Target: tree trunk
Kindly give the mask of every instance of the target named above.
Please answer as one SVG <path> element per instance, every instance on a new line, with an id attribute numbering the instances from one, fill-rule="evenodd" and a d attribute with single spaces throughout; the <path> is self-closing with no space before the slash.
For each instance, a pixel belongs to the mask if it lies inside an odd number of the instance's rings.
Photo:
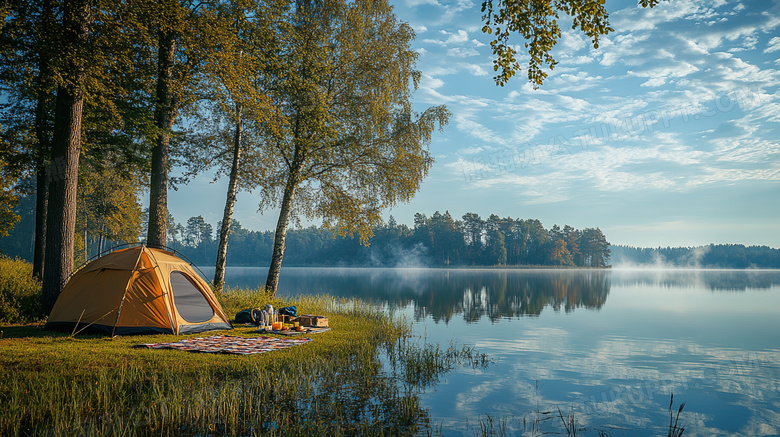
<path id="1" fill-rule="evenodd" d="M 74 1 L 64 3 L 62 14 L 63 26 L 60 51 L 65 61 L 64 73 L 66 82 L 58 88 L 56 99 L 52 145 L 52 159 L 48 170 L 49 182 L 49 194 L 46 227 L 46 252 L 41 300 L 43 311 L 50 312 L 65 282 L 73 271 L 76 212 L 76 195 L 81 137 L 81 125 L 84 96 L 83 91 L 84 72 L 81 52 L 88 41 L 90 13 L 90 5 L 88 0 Z"/>
<path id="2" fill-rule="evenodd" d="M 167 220 L 168 214 L 167 203 L 168 165 L 171 130 L 175 117 L 176 110 L 172 87 L 174 59 L 176 42 L 174 33 L 169 31 L 160 35 L 158 51 L 158 65 L 156 91 L 155 124 L 157 130 L 156 143 L 152 150 L 152 157 L 150 181 L 150 199 L 147 244 L 154 247 L 165 246 L 167 242 Z"/>
<path id="3" fill-rule="evenodd" d="M 241 154 L 241 147 L 242 125 L 241 121 L 242 113 L 241 105 L 237 104 L 236 109 L 237 118 L 233 149 L 233 158 L 226 200 L 220 232 L 220 236 L 215 270 L 214 283 L 216 292 L 221 292 L 224 285 L 226 258 L 229 234 L 238 187 L 238 173 Z"/>
<path id="4" fill-rule="evenodd" d="M 65 282 L 73 271 L 75 226 L 76 218 L 76 195 L 81 134 L 81 119 L 83 104 L 83 95 L 80 90 L 73 92 L 61 88 L 58 90 L 57 97 L 52 155 L 52 162 L 49 169 L 50 176 L 48 209 L 46 227 L 46 241 L 45 245 L 47 254 L 45 258 L 42 295 L 43 311 L 50 312 Z"/>
<path id="5" fill-rule="evenodd" d="M 39 152 L 38 162 L 36 163 L 37 173 L 36 178 L 37 182 L 36 189 L 36 207 L 33 263 L 33 276 L 39 279 L 43 279 L 45 256 L 46 226 L 48 202 L 48 180 L 43 156 Z"/>
<path id="6" fill-rule="evenodd" d="M 33 276 L 42 280 L 44 268 L 47 212 L 48 202 L 48 181 L 46 171 L 46 164 L 49 158 L 51 145 L 46 130 L 46 108 L 49 97 L 49 91 L 48 87 L 51 80 L 50 58 L 49 53 L 50 48 L 46 46 L 46 41 L 40 41 L 38 49 L 38 74 L 36 82 L 37 96 L 35 115 L 35 130 L 37 143 L 36 160 L 36 206 L 33 265 Z M 44 38 L 44 32 L 54 27 L 51 0 L 44 0 L 42 4 L 42 10 L 40 26 L 40 38 Z"/>
<path id="7" fill-rule="evenodd" d="M 275 233 L 272 258 L 266 282 L 265 292 L 272 297 L 276 296 L 280 273 L 285 249 L 286 235 L 295 194 L 299 182 L 301 165 L 303 165 L 295 159 L 286 184 L 280 213 Z"/>

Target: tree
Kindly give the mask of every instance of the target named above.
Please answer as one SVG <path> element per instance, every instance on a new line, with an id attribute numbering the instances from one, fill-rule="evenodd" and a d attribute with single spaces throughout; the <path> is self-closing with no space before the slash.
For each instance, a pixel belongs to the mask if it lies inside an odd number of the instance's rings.
<path id="1" fill-rule="evenodd" d="M 548 262 L 553 265 L 566 266 L 573 265 L 573 260 L 572 255 L 563 239 L 558 238 L 550 241 L 550 247 L 548 255 Z"/>
<path id="2" fill-rule="evenodd" d="M 577 259 L 580 258 L 580 254 L 578 241 L 580 238 L 580 232 L 574 228 L 566 224 L 563 229 L 563 238 L 566 243 L 568 251 L 571 255 L 572 262 L 576 265 L 577 263 Z"/>
<path id="3" fill-rule="evenodd" d="M 361 242 L 366 242 L 372 231 L 371 225 L 381 222 L 380 211 L 412 198 L 433 162 L 427 148 L 436 125 L 446 124 L 449 114 L 445 107 L 433 107 L 418 115 L 412 111 L 410 97 L 421 75 L 414 69 L 417 53 L 409 46 L 415 34 L 408 24 L 398 22 L 387 1 L 300 0 L 281 30 L 283 57 L 270 87 L 274 105 L 280 109 L 281 130 L 268 136 L 274 150 L 274 171 L 261 191 L 264 207 L 279 206 L 280 212 L 275 232 L 274 248 L 265 290 L 272 295 L 276 293 L 285 247 L 286 234 L 290 220 L 300 216 L 321 217 L 326 228 L 337 230 L 340 235 L 359 233 Z"/>
<path id="4" fill-rule="evenodd" d="M 204 11 L 201 45 L 208 48 L 203 55 L 203 75 L 209 91 L 205 109 L 199 113 L 206 115 L 202 125 L 207 126 L 205 140 L 211 143 L 210 148 L 195 144 L 191 152 L 198 158 L 189 160 L 191 173 L 201 171 L 203 167 L 217 166 L 217 178 L 226 173 L 229 178 L 225 207 L 220 225 L 214 281 L 214 287 L 219 291 L 223 287 L 228 244 L 233 213 L 238 191 L 242 189 L 253 189 L 265 179 L 265 164 L 262 153 L 256 149 L 268 146 L 256 135 L 262 130 L 261 125 L 271 123 L 274 119 L 264 85 L 264 77 L 273 54 L 275 36 L 272 27 L 275 11 L 261 3 L 236 0 L 219 3 Z"/>
<path id="5" fill-rule="evenodd" d="M 614 30 L 609 25 L 609 14 L 604 5 L 606 0 L 583 0 L 527 1 L 497 0 L 485 0 L 482 5 L 483 20 L 485 24 L 482 29 L 483 33 L 493 34 L 496 38 L 490 43 L 494 58 L 494 71 L 501 71 L 494 78 L 498 85 L 504 86 L 513 75 L 521 68 L 516 58 L 517 52 L 516 46 L 510 41 L 517 32 L 525 41 L 524 48 L 528 50 L 529 59 L 527 69 L 528 80 L 535 85 L 541 85 L 547 76 L 546 67 L 552 70 L 557 63 L 550 52 L 561 36 L 560 17 L 563 13 L 572 19 L 572 29 L 578 29 L 590 38 L 594 48 L 598 48 L 600 36 L 605 35 Z M 641 7 L 654 7 L 660 0 L 639 0 Z"/>
<path id="6" fill-rule="evenodd" d="M 444 215 L 436 211 L 430 219 L 430 223 L 432 246 L 431 248 L 437 264 L 442 265 L 458 264 L 464 247 L 464 240 L 457 223 L 447 210 Z"/>
<path id="7" fill-rule="evenodd" d="M 37 203 L 35 221 L 36 228 L 34 248 L 33 275 L 42 279 L 46 231 L 46 217 L 48 194 L 46 170 L 51 144 L 54 91 L 54 79 L 52 69 L 52 53 L 56 47 L 53 36 L 57 28 L 55 21 L 53 0 L 25 1 L 7 1 L 0 40 L 0 79 L 3 83 L 2 90 L 8 100 L 3 119 L 4 135 L 13 131 L 24 144 L 16 153 L 27 158 L 27 166 L 34 166 L 36 177 L 35 189 Z"/>
<path id="8" fill-rule="evenodd" d="M 503 220 L 498 216 L 492 213 L 484 223 L 486 232 L 485 239 L 485 258 L 483 262 L 486 265 L 505 265 L 507 261 L 506 239 L 502 229 Z"/>
<path id="9" fill-rule="evenodd" d="M 197 247 L 202 243 L 212 241 L 212 237 L 213 229 L 211 225 L 205 222 L 204 218 L 200 215 L 196 217 L 191 217 L 188 219 L 186 227 L 184 228 L 183 237 L 184 244 L 193 247 Z"/>
<path id="10" fill-rule="evenodd" d="M 490 229 L 487 234 L 488 243 L 486 249 L 486 256 L 485 265 L 505 265 L 507 261 L 507 252 L 504 235 L 499 229 Z"/>
<path id="11" fill-rule="evenodd" d="M 582 266 L 593 267 L 605 267 L 608 262 L 610 254 L 609 244 L 606 239 L 602 231 L 598 228 L 585 228 L 582 232 L 580 237 L 579 246 L 582 259 Z"/>
<path id="12" fill-rule="evenodd" d="M 188 0 L 162 0 L 164 1 L 143 3 L 149 7 L 148 14 L 152 17 L 149 32 L 156 35 L 157 58 L 156 63 L 156 82 L 154 94 L 154 133 L 149 137 L 153 143 L 151 154 L 149 221 L 147 233 L 147 244 L 154 246 L 164 246 L 167 240 L 167 193 L 169 182 L 170 151 L 173 126 L 182 109 L 188 107 L 194 99 L 193 94 L 198 85 L 194 77 L 199 60 L 193 48 L 199 43 L 192 38 L 199 16 L 199 7 L 204 4 Z"/>
<path id="13" fill-rule="evenodd" d="M 15 188 L 15 184 L 19 177 L 13 174 L 7 174 L 10 166 L 1 155 L 0 157 L 0 237 L 8 236 L 16 223 L 20 220 L 20 216 L 14 212 L 14 208 L 19 202 L 19 194 Z"/>
<path id="14" fill-rule="evenodd" d="M 141 189 L 139 177 L 127 173 L 112 162 L 104 160 L 82 165 L 78 194 L 77 234 L 83 235 L 84 260 L 88 259 L 90 253 L 99 254 L 106 250 L 108 242 L 136 242 L 141 231 L 142 211 L 137 196 Z M 91 241 L 94 249 L 91 253 L 88 249 Z"/>
<path id="15" fill-rule="evenodd" d="M 133 128 L 121 116 L 133 100 L 124 97 L 141 93 L 139 89 L 126 87 L 136 69 L 130 60 L 137 61 L 138 38 L 128 38 L 128 30 L 133 28 L 135 21 L 127 3 L 110 0 L 85 0 L 62 2 L 51 0 L 11 1 L 0 44 L 3 91 L 11 108 L 13 127 L 28 126 L 22 154 L 27 156 L 29 170 L 37 174 L 37 196 L 34 274 L 43 274 L 44 285 L 42 295 L 44 308 L 52 305 L 63 282 L 72 272 L 75 239 L 76 189 L 81 153 L 99 146 L 125 147 L 126 143 L 116 143 L 116 139 Z M 47 256 L 41 265 L 44 243 Z M 46 271 L 47 266 L 54 266 L 50 276 Z"/>
<path id="16" fill-rule="evenodd" d="M 73 271 L 75 222 L 76 218 L 76 192 L 82 132 L 82 114 L 84 102 L 87 61 L 84 53 L 89 43 L 90 25 L 92 19 L 91 2 L 87 0 L 76 0 L 63 3 L 61 12 L 62 28 L 59 50 L 62 64 L 59 69 L 52 144 L 51 165 L 47 174 L 49 181 L 49 194 L 46 227 L 46 249 L 47 255 L 44 261 L 42 296 L 43 310 L 48 311 L 53 306 L 65 281 Z"/>
<path id="17" fill-rule="evenodd" d="M 464 235 L 467 247 L 467 258 L 470 264 L 477 264 L 481 263 L 482 252 L 483 248 L 483 239 L 482 241 L 485 223 L 477 213 L 467 213 L 462 216 L 463 221 Z"/>

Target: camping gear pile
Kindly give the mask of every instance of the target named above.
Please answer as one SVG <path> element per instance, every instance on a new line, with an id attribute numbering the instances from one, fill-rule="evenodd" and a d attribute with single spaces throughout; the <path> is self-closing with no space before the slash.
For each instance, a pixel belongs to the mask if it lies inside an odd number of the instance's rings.
<path id="1" fill-rule="evenodd" d="M 302 332 L 312 332 L 316 328 L 324 329 L 328 327 L 328 319 L 322 316 L 308 315 L 304 315 L 298 316 L 296 306 L 285 307 L 274 310 L 273 305 L 267 304 L 264 309 L 252 308 L 243 310 L 237 313 L 235 319 L 236 323 L 253 324 L 259 327 L 261 331 L 280 333 L 291 331 Z"/>

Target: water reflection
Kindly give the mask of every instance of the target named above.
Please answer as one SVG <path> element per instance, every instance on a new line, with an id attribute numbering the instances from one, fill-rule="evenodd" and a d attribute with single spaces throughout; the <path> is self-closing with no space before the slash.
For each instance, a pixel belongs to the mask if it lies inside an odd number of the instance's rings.
<path id="1" fill-rule="evenodd" d="M 357 297 L 396 308 L 413 307 L 415 320 L 431 319 L 436 322 L 448 323 L 456 316 L 471 324 L 485 318 L 493 322 L 503 318 L 517 318 L 527 316 L 539 316 L 546 307 L 556 311 L 571 312 L 578 308 L 597 310 L 603 308 L 612 286 L 629 287 L 648 286 L 664 288 L 701 289 L 720 292 L 743 292 L 747 290 L 767 290 L 774 285 L 780 285 L 780 276 L 777 271 L 703 270 L 523 270 L 497 269 L 379 269 L 357 268 L 284 268 L 279 288 L 281 295 L 314 294 L 327 294 L 346 298 Z M 265 277 L 265 268 L 228 268 L 227 279 L 229 286 L 257 287 Z"/>
<path id="2" fill-rule="evenodd" d="M 610 273 L 602 270 L 574 271 L 556 271 L 553 275 L 549 271 L 416 269 L 408 270 L 384 269 L 321 269 L 314 274 L 310 269 L 289 269 L 279 291 L 326 293 L 346 297 L 358 296 L 371 301 L 385 303 L 392 307 L 405 307 L 413 303 L 415 320 L 430 318 L 436 322 L 448 322 L 455 317 L 462 317 L 467 323 L 477 322 L 484 317 L 494 321 L 504 318 L 516 318 L 526 316 L 539 316 L 547 306 L 556 311 L 572 312 L 577 308 L 599 309 L 605 304 L 610 287 Z"/>
<path id="3" fill-rule="evenodd" d="M 766 290 L 775 285 L 780 285 L 780 277 L 777 270 L 712 270 L 690 269 L 612 269 L 613 282 L 623 285 L 643 285 L 660 286 L 666 288 L 697 288 L 720 292 L 743 292 L 751 289 L 760 290 Z"/>
<path id="4" fill-rule="evenodd" d="M 780 329 L 780 271 L 692 270 L 559 270 L 286 268 L 282 274 L 279 293 L 288 295 L 325 293 L 344 298 L 361 297 L 417 319 L 416 328 L 431 341 L 446 344 L 454 338 L 497 360 L 489 369 L 456 369 L 435 389 L 421 396 L 433 420 L 441 424 L 444 435 L 475 434 L 473 425 L 481 413 L 510 419 L 505 423 L 509 435 L 520 435 L 527 429 L 525 419 L 541 408 L 562 408 L 565 414 L 573 411 L 592 436 L 598 429 L 625 436 L 665 435 L 670 394 L 674 392 L 676 403 L 688 402 L 683 415 L 687 435 L 779 435 L 780 352 L 777 334 Z M 265 269 L 228 269 L 228 285 L 255 287 L 265 279 Z"/>

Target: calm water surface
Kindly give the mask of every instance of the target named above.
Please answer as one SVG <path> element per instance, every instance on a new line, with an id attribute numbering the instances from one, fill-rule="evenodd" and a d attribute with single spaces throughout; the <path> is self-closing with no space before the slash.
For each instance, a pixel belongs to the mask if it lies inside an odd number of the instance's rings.
<path id="1" fill-rule="evenodd" d="M 446 346 L 452 339 L 489 355 L 496 361 L 486 369 L 459 368 L 446 375 L 445 379 L 421 395 L 442 435 L 475 435 L 486 416 L 505 419 L 508 435 L 530 434 L 536 419 L 544 432 L 565 432 L 556 408 L 565 416 L 573 414 L 587 436 L 608 430 L 613 436 L 666 435 L 668 430 L 670 393 L 674 392 L 674 408 L 686 401 L 681 418 L 686 436 L 753 435 L 780 435 L 780 271 L 660 270 L 497 270 L 284 268 L 278 292 L 283 295 L 327 293 L 339 297 L 359 297 L 390 308 L 414 321 L 416 333 Z M 228 268 L 227 285 L 255 287 L 264 282 L 266 268 Z M 555 419 L 545 413 L 553 410 Z"/>

